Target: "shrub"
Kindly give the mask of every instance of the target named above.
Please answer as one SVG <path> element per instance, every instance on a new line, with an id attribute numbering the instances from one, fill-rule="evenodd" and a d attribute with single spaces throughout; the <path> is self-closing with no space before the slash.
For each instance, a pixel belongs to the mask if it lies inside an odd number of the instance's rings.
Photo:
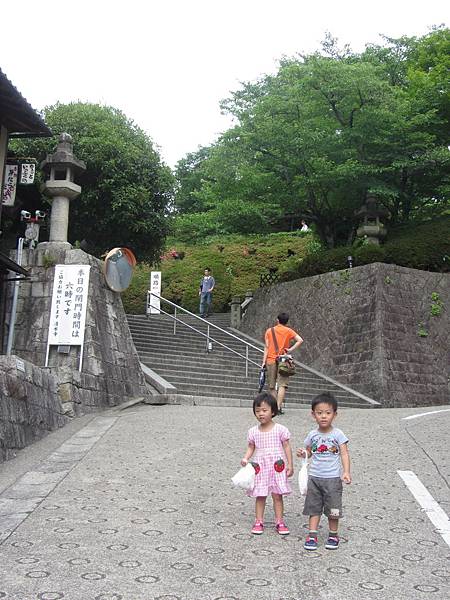
<path id="1" fill-rule="evenodd" d="M 290 280 L 347 268 L 347 256 L 354 256 L 353 266 L 358 266 L 375 262 L 383 262 L 417 269 L 441 272 L 450 272 L 450 215 L 438 219 L 418 224 L 413 223 L 393 228 L 390 232 L 389 240 L 386 244 L 379 246 L 370 243 L 357 246 L 351 246 L 339 247 L 328 251 L 324 250 L 307 256 L 299 263 L 284 274 L 283 279 Z"/>
<path id="2" fill-rule="evenodd" d="M 372 263 L 377 262 L 385 262 L 386 251 L 384 247 L 369 243 L 369 244 L 361 246 L 354 251 L 354 266 L 358 266 Z"/>
<path id="3" fill-rule="evenodd" d="M 289 279 L 292 279 L 300 277 L 306 277 L 322 273 L 344 269 L 348 267 L 347 257 L 352 254 L 351 249 L 347 247 L 340 247 L 327 251 L 320 251 L 307 256 L 299 263 L 297 270 L 289 272 Z M 286 281 L 287 277 L 283 277 Z"/>
<path id="4" fill-rule="evenodd" d="M 255 290 L 259 285 L 260 274 L 275 266 L 280 274 L 287 269 L 293 269 L 305 254 L 306 241 L 293 233 L 278 233 L 267 235 L 233 235 L 204 239 L 194 244 L 187 245 L 172 237 L 167 240 L 167 249 L 176 249 L 178 255 L 184 254 L 184 260 L 176 260 L 172 257 L 153 267 L 142 263 L 137 265 L 131 285 L 122 295 L 126 313 L 142 314 L 145 309 L 145 302 L 151 270 L 162 270 L 162 295 L 172 301 L 194 312 L 198 312 L 198 288 L 200 279 L 206 266 L 211 267 L 217 283 L 214 293 L 213 310 L 217 312 L 228 310 L 232 294 L 243 298 L 247 289 Z"/>
<path id="5" fill-rule="evenodd" d="M 227 311 L 232 294 L 242 297 L 248 289 L 255 290 L 259 285 L 260 274 L 275 268 L 282 282 L 332 271 L 348 269 L 347 256 L 353 256 L 355 266 L 379 262 L 391 263 L 414 268 L 442 272 L 450 270 L 450 215 L 443 218 L 420 224 L 413 224 L 390 230 L 388 243 L 381 246 L 369 244 L 339 247 L 328 251 L 321 249 L 312 235 L 301 237 L 294 232 L 262 235 L 238 235 L 205 237 L 193 244 L 188 245 L 174 238 L 167 239 L 167 249 L 175 248 L 179 255 L 184 253 L 184 260 L 164 259 L 160 266 L 154 268 L 162 271 L 163 296 L 194 312 L 198 311 L 198 285 L 205 266 L 211 266 L 217 285 L 214 294 L 214 311 Z M 145 309 L 146 293 L 149 282 L 150 265 L 138 264 L 131 285 L 122 295 L 125 309 L 129 313 L 143 313 Z M 197 218 L 202 215 L 186 215 L 183 219 L 186 225 L 191 217 Z"/>
<path id="6" fill-rule="evenodd" d="M 433 236 L 429 237 L 423 234 L 413 239 L 402 239 L 391 242 L 385 246 L 386 255 L 385 262 L 396 264 L 402 266 L 424 270 L 443 272 L 448 272 L 450 269 L 449 261 L 444 258 L 450 254 L 450 243 L 448 231 L 438 239 Z"/>

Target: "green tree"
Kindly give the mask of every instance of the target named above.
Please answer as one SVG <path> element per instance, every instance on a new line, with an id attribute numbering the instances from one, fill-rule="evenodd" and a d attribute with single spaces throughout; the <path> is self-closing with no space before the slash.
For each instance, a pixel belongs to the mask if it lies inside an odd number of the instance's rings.
<path id="1" fill-rule="evenodd" d="M 450 116 L 450 80 L 448 76 L 450 68 L 450 29 L 443 26 L 433 27 L 430 33 L 420 38 L 405 36 L 397 39 L 384 37 L 385 46 L 371 45 L 367 47 L 361 58 L 366 61 L 379 66 L 392 85 L 400 87 L 408 92 L 408 96 L 416 111 L 425 112 L 432 110 L 436 113 L 434 121 L 430 124 L 439 142 L 446 143 L 448 140 Z"/>
<path id="2" fill-rule="evenodd" d="M 176 170 L 178 185 L 175 203 L 179 215 L 175 219 L 174 232 L 185 240 L 189 240 L 216 234 L 235 233 L 258 233 L 267 231 L 269 223 L 274 213 L 273 204 L 267 203 L 267 191 L 269 187 L 262 174 L 255 171 L 254 165 L 249 165 L 239 139 L 239 128 L 228 130 L 214 145 L 191 154 L 178 163 Z M 258 201 L 260 191 L 265 197 Z"/>
<path id="3" fill-rule="evenodd" d="M 330 246 L 346 241 L 351 236 L 356 224 L 355 211 L 363 202 L 368 191 L 368 182 L 373 180 L 382 166 L 374 162 L 385 150 L 384 142 L 392 127 L 392 116 L 399 113 L 399 101 L 386 82 L 378 76 L 376 68 L 369 64 L 354 61 L 353 57 L 338 60 L 316 54 L 306 58 L 283 60 L 276 76 L 266 78 L 256 86 L 248 86 L 236 93 L 224 105 L 241 123 L 242 132 L 240 138 L 247 147 L 254 166 L 261 172 L 272 175 L 272 188 L 276 193 L 280 208 L 285 212 L 301 213 L 315 223 L 319 235 Z"/>
<path id="4" fill-rule="evenodd" d="M 86 172 L 81 175 L 79 180 L 82 190 L 81 196 L 71 203 L 69 222 L 69 242 L 87 240 L 94 254 L 99 254 L 114 246 L 130 247 L 140 258 L 154 259 L 158 256 L 169 227 L 169 212 L 173 197 L 174 180 L 170 169 L 164 165 L 151 140 L 144 131 L 117 109 L 110 107 L 78 102 L 65 105 L 57 104 L 44 110 L 45 119 L 54 133 L 68 132 L 74 138 L 74 154 L 86 163 Z M 55 140 L 41 139 L 14 141 L 14 151 L 34 157 L 39 161 L 55 148 Z"/>
<path id="5" fill-rule="evenodd" d="M 282 60 L 277 73 L 252 83 L 246 83 L 222 103 L 222 109 L 234 117 L 236 125 L 221 137 L 199 164 L 201 175 L 196 181 L 195 197 L 201 200 L 202 210 L 215 214 L 218 228 L 227 231 L 265 231 L 278 214 L 299 214 L 314 224 L 321 238 L 329 247 L 352 240 L 358 222 L 357 211 L 369 194 L 375 193 L 388 210 L 392 222 L 404 222 L 433 208 L 435 212 L 442 211 L 447 201 L 449 152 L 443 140 L 447 139 L 448 117 L 441 91 L 449 89 L 444 84 L 448 30 L 437 30 L 422 39 L 385 40 L 386 47 L 369 47 L 362 55 L 352 54 L 348 47 L 340 50 L 335 39 L 328 35 L 320 53 Z"/>
<path id="6" fill-rule="evenodd" d="M 450 81 L 448 77 L 450 66 L 450 30 L 440 25 L 421 38 L 405 37 L 397 39 L 385 38 L 385 46 L 371 46 L 363 53 L 362 58 L 378 66 L 393 87 L 400 91 L 405 103 L 403 131 L 396 130 L 397 150 L 390 158 L 392 167 L 384 179 L 384 190 L 391 199 L 386 204 L 390 211 L 393 221 L 405 222 L 412 218 L 422 218 L 442 213 L 447 208 L 450 189 L 449 174 L 450 155 L 448 149 L 450 114 Z"/>
<path id="7" fill-rule="evenodd" d="M 177 163 L 175 170 L 175 176 L 178 184 L 176 188 L 175 199 L 175 207 L 179 213 L 192 213 L 201 212 L 208 208 L 204 203 L 203 199 L 197 194 L 202 188 L 205 181 L 206 174 L 202 168 L 209 156 L 211 148 L 207 147 L 201 147 L 195 152 L 189 153 Z"/>

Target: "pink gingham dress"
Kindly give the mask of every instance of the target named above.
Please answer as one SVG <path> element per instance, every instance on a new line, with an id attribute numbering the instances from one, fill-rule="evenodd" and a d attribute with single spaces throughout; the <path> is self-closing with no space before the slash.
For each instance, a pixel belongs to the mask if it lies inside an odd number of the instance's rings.
<path id="1" fill-rule="evenodd" d="M 248 431 L 248 443 L 255 445 L 255 451 L 250 461 L 259 465 L 260 470 L 255 477 L 255 485 L 253 489 L 247 491 L 247 495 L 253 497 L 263 496 L 265 497 L 273 493 L 283 495 L 290 494 L 292 490 L 286 474 L 287 464 L 286 456 L 282 444 L 286 441 L 290 439 L 290 431 L 284 426 L 276 423 L 272 430 L 267 432 L 262 432 L 257 424 Z M 275 462 L 281 459 L 285 462 L 284 469 L 280 472 L 275 471 Z"/>

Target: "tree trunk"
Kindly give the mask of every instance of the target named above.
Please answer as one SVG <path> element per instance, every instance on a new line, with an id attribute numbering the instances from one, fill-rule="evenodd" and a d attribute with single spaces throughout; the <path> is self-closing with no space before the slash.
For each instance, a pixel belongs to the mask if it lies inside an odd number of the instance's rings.
<path id="1" fill-rule="evenodd" d="M 351 245 L 353 242 L 356 236 L 356 227 L 353 227 L 349 230 L 347 240 L 347 245 Z"/>
<path id="2" fill-rule="evenodd" d="M 321 240 L 329 250 L 335 247 L 335 234 L 334 227 L 330 223 L 326 221 L 321 219 L 321 217 L 316 217 L 316 229 L 319 236 Z"/>

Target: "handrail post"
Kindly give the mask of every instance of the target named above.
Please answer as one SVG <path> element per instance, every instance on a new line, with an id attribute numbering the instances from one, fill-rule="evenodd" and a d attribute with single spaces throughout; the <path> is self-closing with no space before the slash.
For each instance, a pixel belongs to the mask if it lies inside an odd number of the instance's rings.
<path id="1" fill-rule="evenodd" d="M 210 332 L 210 327 L 208 323 L 207 328 L 207 334 L 206 347 L 206 351 L 209 352 L 210 346 L 210 338 L 209 340 Z"/>
<path id="2" fill-rule="evenodd" d="M 176 331 L 177 315 L 177 309 L 175 306 L 174 311 L 174 327 L 173 334 L 176 335 Z"/>
<path id="3" fill-rule="evenodd" d="M 247 379 L 248 377 L 248 367 L 249 353 L 249 349 L 247 344 L 246 346 L 246 358 L 245 365 L 246 369 L 245 370 L 245 375 Z"/>

